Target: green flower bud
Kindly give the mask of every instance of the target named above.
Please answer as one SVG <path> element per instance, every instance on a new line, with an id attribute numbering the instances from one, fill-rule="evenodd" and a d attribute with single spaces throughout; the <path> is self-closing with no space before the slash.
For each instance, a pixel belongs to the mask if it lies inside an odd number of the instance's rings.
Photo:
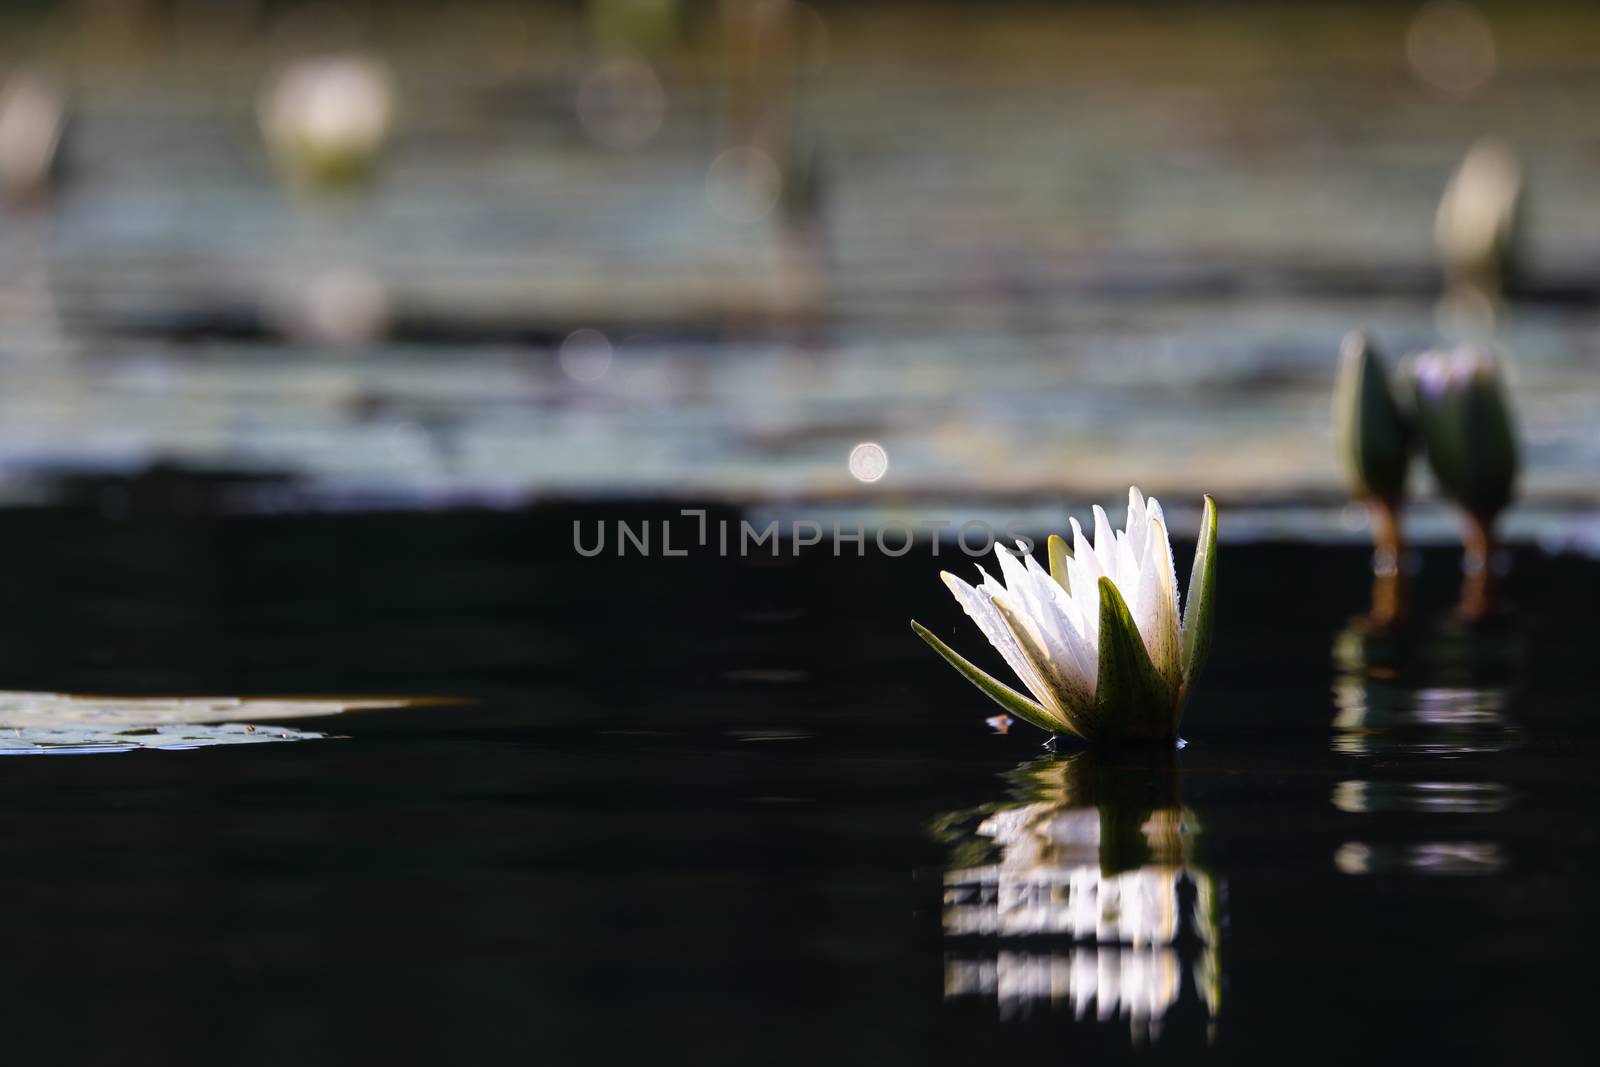
<path id="1" fill-rule="evenodd" d="M 1410 458 L 1411 428 L 1390 385 L 1387 371 L 1365 334 L 1355 331 L 1347 335 L 1342 343 L 1334 403 L 1334 423 L 1338 449 L 1354 496 L 1395 503 L 1403 496 Z"/>
<path id="2" fill-rule="evenodd" d="M 1517 442 L 1510 402 L 1495 360 L 1484 351 L 1461 349 L 1451 352 L 1425 352 L 1413 358 L 1409 369 L 1421 433 L 1430 466 L 1441 488 L 1469 514 L 1482 519 L 1492 519 L 1512 501 L 1519 462 Z"/>

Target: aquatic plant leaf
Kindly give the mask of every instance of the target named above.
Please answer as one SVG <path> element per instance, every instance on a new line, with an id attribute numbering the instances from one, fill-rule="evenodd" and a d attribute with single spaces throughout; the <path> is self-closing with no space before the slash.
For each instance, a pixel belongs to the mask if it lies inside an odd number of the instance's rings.
<path id="1" fill-rule="evenodd" d="M 403 697 L 353 697 L 341 698 L 192 696 L 168 697 L 87 695 L 18 691 L 0 691 L 0 729 L 19 729 L 88 726 L 103 729 L 143 727 L 177 724 L 206 724 L 271 721 L 332 716 L 346 712 L 445 703 L 449 701 Z"/>
<path id="2" fill-rule="evenodd" d="M 912 630 L 973 684 L 1007 711 L 1018 718 L 1053 734 L 1061 731 L 1065 727 L 1039 704 L 995 679 L 962 657 L 925 627 L 913 620 L 911 624 Z"/>
<path id="3" fill-rule="evenodd" d="M 1215 571 L 1217 551 L 1217 508 L 1213 498 L 1207 494 L 1193 563 L 1182 622 L 1182 652 L 1183 666 L 1182 692 L 1185 698 L 1208 658 L 1214 621 Z"/>
<path id="4" fill-rule="evenodd" d="M 1110 578 L 1100 577 L 1100 651 L 1093 742 L 1113 745 L 1124 740 L 1144 741 L 1175 738 L 1174 698 L 1152 663 L 1127 604 Z"/>
<path id="5" fill-rule="evenodd" d="M 1050 575 L 1066 592 L 1071 592 L 1068 575 L 1067 561 L 1072 557 L 1072 553 L 1064 538 L 1052 533 L 1047 539 L 1047 555 Z"/>
<path id="6" fill-rule="evenodd" d="M 227 745 L 277 743 L 328 739 L 329 734 L 264 724 L 258 726 L 245 723 L 207 724 L 166 723 L 144 726 L 113 724 L 100 726 L 88 724 L 15 728 L 0 731 L 0 756 L 27 755 L 78 755 L 147 750 L 179 751 Z"/>
<path id="7" fill-rule="evenodd" d="M 352 711 L 451 703 L 447 701 L 398 697 L 340 698 L 190 696 L 172 697 L 83 695 L 0 690 L 0 754 L 79 754 L 146 749 L 182 750 L 215 746 L 323 739 L 330 735 L 267 724 L 280 720 L 330 717 Z"/>

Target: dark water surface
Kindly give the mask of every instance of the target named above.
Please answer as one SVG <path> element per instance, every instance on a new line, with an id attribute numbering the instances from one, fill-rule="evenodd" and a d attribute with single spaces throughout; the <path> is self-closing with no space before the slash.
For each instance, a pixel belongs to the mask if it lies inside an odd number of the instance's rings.
<path id="1" fill-rule="evenodd" d="M 305 743 L 0 759 L 0 901 L 9 929 L 1 972 L 10 1052 L 23 1061 L 290 1063 L 330 1061 L 733 1062 L 1084 1061 L 1098 1055 L 1274 1062 L 1352 1055 L 1491 1062 L 1577 1061 L 1593 1050 L 1596 828 L 1593 613 L 1600 569 L 1592 560 L 1516 549 L 1509 624 L 1471 635 L 1449 625 L 1456 557 L 1430 551 L 1417 584 L 1418 624 L 1400 640 L 1348 626 L 1365 608 L 1368 582 L 1359 550 L 1224 543 L 1215 658 L 1184 720 L 1189 747 L 1172 759 L 1043 760 L 1037 731 L 989 732 L 990 706 L 908 632 L 914 615 L 988 667 L 997 661 L 943 589 L 926 545 L 903 558 L 577 558 L 571 521 L 672 513 L 624 506 L 503 513 L 105 519 L 71 510 L 4 513 L 0 688 L 124 694 L 404 694 L 463 697 L 465 702 L 295 720 L 293 730 L 337 736 Z"/>

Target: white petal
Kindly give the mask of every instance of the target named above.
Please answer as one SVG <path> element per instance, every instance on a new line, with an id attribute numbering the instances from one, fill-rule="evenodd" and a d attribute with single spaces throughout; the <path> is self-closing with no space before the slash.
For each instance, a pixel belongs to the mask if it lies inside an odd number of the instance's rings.
<path id="1" fill-rule="evenodd" d="M 1086 687 L 1092 697 L 1097 675 L 1097 663 L 1093 664 L 1087 652 L 1087 646 L 1077 608 L 1070 597 L 1031 556 L 1025 556 L 1024 560 L 1028 573 L 1040 591 L 1041 599 L 1047 600 L 1046 611 L 1053 613 L 1054 626 L 1047 628 L 1051 642 L 1051 657 L 1062 663 L 1064 672 L 1069 672 L 1080 685 Z"/>
<path id="2" fill-rule="evenodd" d="M 1144 498 L 1135 487 L 1130 487 L 1128 514 L 1125 526 L 1128 541 L 1132 554 L 1135 571 L 1142 563 L 1144 550 L 1147 542 L 1149 516 Z"/>
<path id="3" fill-rule="evenodd" d="M 1020 562 L 1002 549 L 1002 567 L 1007 575 L 1007 596 L 1014 609 L 1026 614 L 1039 630 L 1039 643 L 1051 661 L 1080 686 L 1091 675 L 1079 651 L 1086 643 L 1083 637 L 1081 619 L 1071 618 L 1076 613 L 1064 590 L 1026 552 L 1019 552 Z"/>
<path id="4" fill-rule="evenodd" d="M 1099 593 L 1098 579 L 1091 555 L 1081 564 L 1076 556 L 1067 561 L 1069 582 L 1073 590 L 1072 600 L 1077 609 L 1081 632 L 1096 661 L 1098 660 Z"/>
<path id="5" fill-rule="evenodd" d="M 1064 659 L 1051 651 L 1049 640 L 1035 617 L 1018 609 L 1016 597 L 1009 592 L 994 599 L 994 606 L 1004 622 L 1009 622 L 1022 654 L 1037 668 L 1037 673 L 1052 692 L 1050 706 L 1081 731 L 1087 729 L 1092 705 L 1093 694 Z"/>
<path id="6" fill-rule="evenodd" d="M 1177 599 L 1177 587 L 1170 543 L 1163 511 L 1158 500 L 1151 496 L 1147 503 L 1147 517 L 1153 529 L 1147 543 L 1150 547 L 1159 546 L 1164 548 L 1166 557 L 1165 567 L 1167 572 L 1172 575 L 1172 595 L 1175 603 Z M 1156 536 L 1153 528 L 1159 522 L 1161 532 Z"/>
<path id="7" fill-rule="evenodd" d="M 1117 576 L 1134 576 L 1129 584 L 1136 584 L 1140 568 L 1140 559 L 1142 555 L 1143 543 L 1148 535 L 1141 532 L 1139 536 L 1139 548 L 1135 548 L 1133 534 L 1119 533 L 1117 539 Z"/>
<path id="8" fill-rule="evenodd" d="M 1147 514 L 1145 500 L 1137 487 L 1130 487 L 1127 521 L 1125 527 L 1130 535 L 1137 531 L 1142 531 L 1147 519 Z"/>
<path id="9" fill-rule="evenodd" d="M 1173 693 L 1177 692 L 1182 676 L 1182 659 L 1177 586 L 1170 544 L 1164 520 L 1157 512 L 1151 516 L 1149 542 L 1142 574 L 1139 605 L 1135 617 L 1152 663 Z"/>
<path id="10" fill-rule="evenodd" d="M 1091 587 L 1105 572 L 1076 519 L 1071 517 L 1070 522 L 1074 537 L 1074 545 L 1073 558 L 1089 577 L 1084 589 Z M 1071 581 L 1074 589 L 1080 589 L 1075 578 Z"/>
<path id="11" fill-rule="evenodd" d="M 981 590 L 990 596 L 1005 592 L 1005 585 L 992 577 L 980 564 L 978 569 L 982 578 L 980 585 Z"/>
<path id="12" fill-rule="evenodd" d="M 1028 575 L 1024 566 L 1013 553 L 1002 544 L 996 543 L 994 547 L 1005 582 L 1007 593 L 1011 594 L 1011 602 L 1016 609 L 1036 617 L 1042 614 L 1043 606 L 1040 602 L 1032 580 Z"/>
<path id="13" fill-rule="evenodd" d="M 1085 680 L 1093 675 L 1087 667 L 1081 651 L 1088 643 L 1080 632 L 1073 632 L 1074 622 L 1081 628 L 1081 620 L 1069 621 L 1058 606 L 1057 595 L 1062 593 L 1060 586 L 1029 557 L 1024 554 L 1025 565 L 1003 547 L 996 545 L 1006 579 L 1005 595 L 1014 612 L 1026 616 L 1037 645 L 1052 667 L 1078 689 L 1090 684 Z M 1041 675 L 1048 685 L 1053 680 L 1047 675 Z"/>
<path id="14" fill-rule="evenodd" d="M 949 572 L 942 572 L 941 577 L 968 616 L 976 622 L 982 632 L 1033 696 L 1049 710 L 1056 711 L 1060 708 L 1055 694 L 1023 654 L 1009 628 L 993 604 L 987 591 L 976 589 Z"/>
<path id="15" fill-rule="evenodd" d="M 1027 613 L 1042 626 L 1048 635 L 1059 645 L 1066 622 L 1056 603 L 1055 593 L 1060 589 L 1030 555 L 1022 551 L 1019 542 L 1020 573 L 1008 579 L 1008 590 L 1014 605 L 1019 598 L 1024 602 Z"/>
<path id="16" fill-rule="evenodd" d="M 1104 572 L 1115 580 L 1116 563 L 1115 544 L 1111 526 L 1104 509 L 1096 504 L 1093 508 L 1095 524 L 1095 551 Z"/>
<path id="17" fill-rule="evenodd" d="M 1068 628 L 1073 630 L 1080 639 L 1087 639 L 1088 631 L 1082 611 L 1082 600 L 1069 592 L 1051 577 L 1050 581 L 1055 586 L 1050 591 L 1056 607 L 1068 624 Z M 1072 570 L 1071 562 L 1069 558 L 1067 569 L 1067 578 L 1070 584 Z"/>
<path id="18" fill-rule="evenodd" d="M 1096 691 L 1098 676 L 1098 656 L 1097 647 L 1093 639 L 1078 626 L 1068 626 L 1065 633 L 1065 642 L 1071 654 L 1072 660 L 1077 667 L 1082 686 L 1091 699 Z"/>
<path id="19" fill-rule="evenodd" d="M 1030 585 L 1043 608 L 1043 612 L 1049 620 L 1058 626 L 1065 626 L 1067 621 L 1063 605 L 1064 598 L 1056 595 L 1065 593 L 1060 587 L 1038 563 L 1031 555 L 1024 554 L 1021 558 Z"/>
<path id="20" fill-rule="evenodd" d="M 1164 516 L 1161 506 L 1156 498 L 1152 497 L 1147 500 L 1147 515 L 1150 521 L 1160 520 L 1163 524 L 1165 523 Z"/>

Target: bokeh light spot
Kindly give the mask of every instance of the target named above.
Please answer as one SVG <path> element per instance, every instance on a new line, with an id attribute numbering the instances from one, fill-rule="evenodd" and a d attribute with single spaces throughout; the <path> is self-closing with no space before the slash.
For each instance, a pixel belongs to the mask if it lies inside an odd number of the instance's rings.
<path id="1" fill-rule="evenodd" d="M 580 83 L 576 100 L 576 110 L 579 123 L 591 140 L 604 147 L 619 150 L 631 150 L 643 147 L 654 139 L 662 127 L 667 105 L 666 93 L 652 67 L 637 60 L 622 58 L 604 62 L 589 72 Z"/>
<path id="2" fill-rule="evenodd" d="M 855 446 L 849 456 L 848 466 L 853 477 L 864 483 L 873 483 L 879 481 L 887 473 L 888 461 L 886 452 L 879 444 L 872 442 L 865 442 Z"/>
<path id="3" fill-rule="evenodd" d="M 1425 85 L 1447 96 L 1464 99 L 1483 87 L 1496 72 L 1497 52 L 1493 31 L 1485 17 L 1472 5 L 1455 0 L 1432 0 L 1420 8 L 1409 25 L 1406 36 L 1406 55 L 1414 76 Z"/>
<path id="4" fill-rule="evenodd" d="M 608 373 L 612 362 L 613 348 L 606 335 L 596 329 L 582 328 L 570 333 L 560 346 L 559 361 L 562 370 L 572 379 L 581 383 L 595 383 Z"/>
<path id="5" fill-rule="evenodd" d="M 769 215 L 777 203 L 781 187 L 781 175 L 777 166 L 767 153 L 751 146 L 727 149 L 716 157 L 708 171 L 706 183 L 706 193 L 709 204 L 718 215 L 731 222 L 746 223 L 757 222 Z"/>

